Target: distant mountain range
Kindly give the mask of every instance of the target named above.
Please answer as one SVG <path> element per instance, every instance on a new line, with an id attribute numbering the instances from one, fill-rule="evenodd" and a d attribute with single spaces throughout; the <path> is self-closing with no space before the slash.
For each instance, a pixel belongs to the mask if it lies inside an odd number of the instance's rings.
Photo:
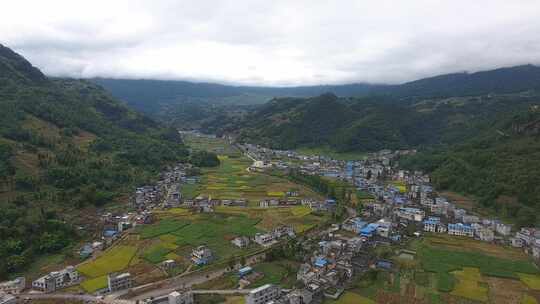
<path id="1" fill-rule="evenodd" d="M 139 80 L 97 78 L 91 80 L 110 91 L 113 95 L 142 110 L 154 109 L 157 104 L 171 104 L 196 99 L 235 102 L 234 97 L 249 96 L 240 100 L 242 104 L 257 104 L 274 97 L 309 97 L 316 96 L 326 93 L 332 93 L 341 97 L 353 97 L 373 95 L 381 95 L 399 98 L 426 98 L 473 95 L 477 95 L 493 93 L 508 93 L 540 88 L 540 67 L 532 65 L 523 65 L 473 73 L 455 73 L 426 78 L 398 85 L 372 84 L 355 84 L 333 85 L 286 87 L 270 87 L 232 86 L 209 83 L 199 83 L 183 81 Z"/>

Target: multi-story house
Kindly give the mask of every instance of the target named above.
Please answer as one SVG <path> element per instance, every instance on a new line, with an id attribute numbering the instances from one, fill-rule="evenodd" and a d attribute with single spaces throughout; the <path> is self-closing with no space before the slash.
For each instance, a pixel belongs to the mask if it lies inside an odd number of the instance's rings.
<path id="1" fill-rule="evenodd" d="M 204 246 L 199 246 L 193 250 L 192 253 L 191 259 L 194 264 L 199 265 L 203 265 L 207 264 L 211 261 L 213 256 L 211 251 L 208 247 Z"/>
<path id="2" fill-rule="evenodd" d="M 277 299 L 280 294 L 280 287 L 272 284 L 267 284 L 260 287 L 253 289 L 246 295 L 245 300 L 246 304 L 264 304 L 269 303 L 273 300 Z"/>
<path id="3" fill-rule="evenodd" d="M 69 266 L 64 269 L 60 271 L 55 271 L 48 274 L 36 280 L 32 283 L 32 288 L 44 292 L 53 292 L 58 289 L 72 285 L 78 283 L 79 279 L 79 275 L 76 269 L 72 266 Z"/>
<path id="4" fill-rule="evenodd" d="M 474 232 L 473 228 L 469 225 L 458 223 L 456 224 L 448 224 L 448 234 L 452 235 L 463 236 L 474 237 Z"/>
<path id="5" fill-rule="evenodd" d="M 133 281 L 132 277 L 130 273 L 112 273 L 108 275 L 108 288 L 110 292 L 127 289 L 131 288 L 133 285 Z"/>

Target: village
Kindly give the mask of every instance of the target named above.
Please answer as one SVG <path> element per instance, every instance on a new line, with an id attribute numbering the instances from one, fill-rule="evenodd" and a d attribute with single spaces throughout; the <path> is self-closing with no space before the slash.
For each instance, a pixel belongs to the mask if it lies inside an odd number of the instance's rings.
<path id="1" fill-rule="evenodd" d="M 249 290 L 249 278 L 257 275 L 253 267 L 244 264 L 236 269 L 240 289 L 246 288 L 245 303 L 251 304 L 270 303 L 307 304 L 339 299 L 353 279 L 372 269 L 384 271 L 396 271 L 393 260 L 376 258 L 372 253 L 373 249 L 382 244 L 400 244 L 415 238 L 422 238 L 424 234 L 441 234 L 464 237 L 498 245 L 519 248 L 528 254 L 537 264 L 540 260 L 540 230 L 532 227 L 517 229 L 494 218 L 486 218 L 468 212 L 437 193 L 430 182 L 430 177 L 420 172 L 411 172 L 399 169 L 397 165 L 400 156 L 416 152 L 414 150 L 396 151 L 385 150 L 367 155 L 363 159 L 345 161 L 319 155 L 303 155 L 294 151 L 280 151 L 249 144 L 236 144 L 238 148 L 254 162 L 247 170 L 263 173 L 272 170 L 287 172 L 293 169 L 307 175 L 315 175 L 346 182 L 360 192 L 365 194 L 357 206 L 347 206 L 345 219 L 334 223 L 322 230 L 304 236 L 289 225 L 277 226 L 267 233 L 257 233 L 253 236 L 238 236 L 230 241 L 236 247 L 245 248 L 253 244 L 262 248 L 272 248 L 283 240 L 298 239 L 311 255 L 306 256 L 295 274 L 299 288 L 286 289 L 276 284 L 268 284 Z M 183 208 L 199 213 L 214 213 L 216 208 L 230 207 L 239 208 L 255 207 L 261 209 L 296 206 L 306 206 L 314 212 L 332 212 L 340 202 L 332 196 L 322 200 L 313 198 L 298 198 L 296 191 L 290 191 L 280 198 L 265 198 L 254 204 L 246 199 L 218 199 L 207 196 L 198 196 L 192 199 L 182 195 L 184 185 L 197 184 L 200 178 L 190 164 L 177 164 L 162 172 L 158 181 L 153 185 L 143 185 L 134 190 L 131 201 L 130 211 L 123 213 L 104 213 L 100 215 L 101 235 L 91 242 L 85 243 L 79 250 L 80 259 L 91 259 L 128 235 L 135 227 L 155 223 L 155 211 L 177 208 Z M 18 295 L 30 291 L 36 293 L 53 293 L 80 283 L 83 278 L 74 265 L 44 275 L 27 285 L 24 276 L 0 284 L 0 304 L 16 303 Z M 128 290 L 135 286 L 130 272 L 115 272 L 107 275 L 107 287 L 95 292 L 96 297 Z M 185 304 L 194 303 L 194 294 L 188 287 L 147 299 L 144 303 L 156 303 Z M 202 245 L 193 249 L 189 258 L 194 266 L 212 265 L 215 254 L 209 247 Z M 169 259 L 160 263 L 165 268 L 174 268 L 176 261 Z"/>

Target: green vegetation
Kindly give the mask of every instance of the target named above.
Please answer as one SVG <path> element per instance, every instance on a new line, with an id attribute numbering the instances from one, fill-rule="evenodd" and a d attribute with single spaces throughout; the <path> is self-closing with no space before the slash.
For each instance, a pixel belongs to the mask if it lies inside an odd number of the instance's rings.
<path id="1" fill-rule="evenodd" d="M 319 197 L 318 194 L 306 187 L 300 187 L 296 184 L 284 178 L 270 175 L 247 171 L 247 169 L 253 162 L 243 155 L 236 149 L 222 139 L 191 137 L 186 137 L 185 140 L 194 149 L 198 150 L 207 149 L 221 153 L 219 157 L 220 163 L 218 167 L 201 169 L 201 178 L 200 183 L 196 189 L 194 185 L 187 185 L 187 197 L 193 196 L 197 194 L 209 196 L 219 199 L 245 199 L 249 201 L 251 205 L 257 205 L 260 200 L 279 196 L 284 197 L 285 193 L 291 189 L 297 188 L 299 195 L 299 199 L 306 197 L 315 198 Z"/>
<path id="2" fill-rule="evenodd" d="M 285 260 L 277 260 L 277 261 L 261 263 L 256 265 L 254 268 L 255 271 L 260 273 L 264 275 L 262 279 L 258 280 L 254 283 L 252 287 L 258 287 L 267 284 L 278 284 L 284 288 L 292 288 L 292 287 L 296 280 L 296 273 L 297 263 Z"/>
<path id="3" fill-rule="evenodd" d="M 85 281 L 81 283 L 81 287 L 87 292 L 92 293 L 97 291 L 98 290 L 106 288 L 108 286 L 108 282 L 107 277 L 106 275 L 98 277 L 91 279 L 85 280 Z"/>
<path id="4" fill-rule="evenodd" d="M 454 295 L 478 301 L 485 302 L 488 300 L 488 290 L 486 287 L 480 286 L 480 282 L 482 282 L 482 279 L 480 273 L 477 268 L 464 267 L 462 271 L 456 271 L 453 273 L 457 279 L 457 283 L 452 293 Z"/>
<path id="5" fill-rule="evenodd" d="M 344 292 L 346 293 L 342 294 L 338 300 L 329 300 L 324 302 L 324 303 L 333 304 L 375 304 L 376 302 L 370 299 L 353 292 Z"/>
<path id="6" fill-rule="evenodd" d="M 194 165 L 200 167 L 214 167 L 219 166 L 220 162 L 216 154 L 212 152 L 202 151 L 198 151 L 193 153 L 190 155 L 190 162 Z"/>
<path id="7" fill-rule="evenodd" d="M 130 246 L 118 245 L 104 252 L 102 255 L 95 259 L 81 265 L 77 268 L 79 272 L 89 278 L 96 278 L 114 272 L 123 270 L 127 267 L 137 251 L 137 247 Z"/>
<path id="8" fill-rule="evenodd" d="M 143 239 L 152 238 L 172 232 L 179 230 L 185 226 L 189 225 L 189 222 L 183 220 L 171 219 L 165 219 L 158 222 L 157 224 L 140 226 L 141 227 L 137 229 Z"/>
<path id="9" fill-rule="evenodd" d="M 101 88 L 87 81 L 63 79 L 49 79 L 23 58 L 9 49 L 0 45 L 0 206 L 2 219 L 0 223 L 0 278 L 25 270 L 36 257 L 58 252 L 80 237 L 72 226 L 83 218 L 89 221 L 85 208 L 100 207 L 110 202 L 125 199 L 124 195 L 134 186 L 151 180 L 164 165 L 187 159 L 187 153 L 176 130 L 162 127 L 152 120 L 129 109 L 114 99 Z"/>

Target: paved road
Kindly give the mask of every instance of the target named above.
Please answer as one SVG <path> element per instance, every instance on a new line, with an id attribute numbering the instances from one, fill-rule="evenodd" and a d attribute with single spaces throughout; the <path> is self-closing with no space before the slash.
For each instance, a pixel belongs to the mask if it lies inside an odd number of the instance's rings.
<path id="1" fill-rule="evenodd" d="M 146 299 L 151 297 L 156 298 L 180 289 L 190 288 L 194 285 L 198 285 L 222 276 L 228 272 L 226 268 L 220 269 L 193 273 L 169 279 L 165 282 L 161 282 L 162 286 L 157 287 L 153 287 L 152 284 L 140 286 L 131 290 L 137 294 L 132 297 L 126 295 L 129 299 L 133 301 Z M 250 257 L 246 259 L 246 264 L 249 265 L 253 264 L 259 261 L 258 254 L 254 257 Z M 144 291 L 147 288 L 152 288 L 152 290 Z"/>

